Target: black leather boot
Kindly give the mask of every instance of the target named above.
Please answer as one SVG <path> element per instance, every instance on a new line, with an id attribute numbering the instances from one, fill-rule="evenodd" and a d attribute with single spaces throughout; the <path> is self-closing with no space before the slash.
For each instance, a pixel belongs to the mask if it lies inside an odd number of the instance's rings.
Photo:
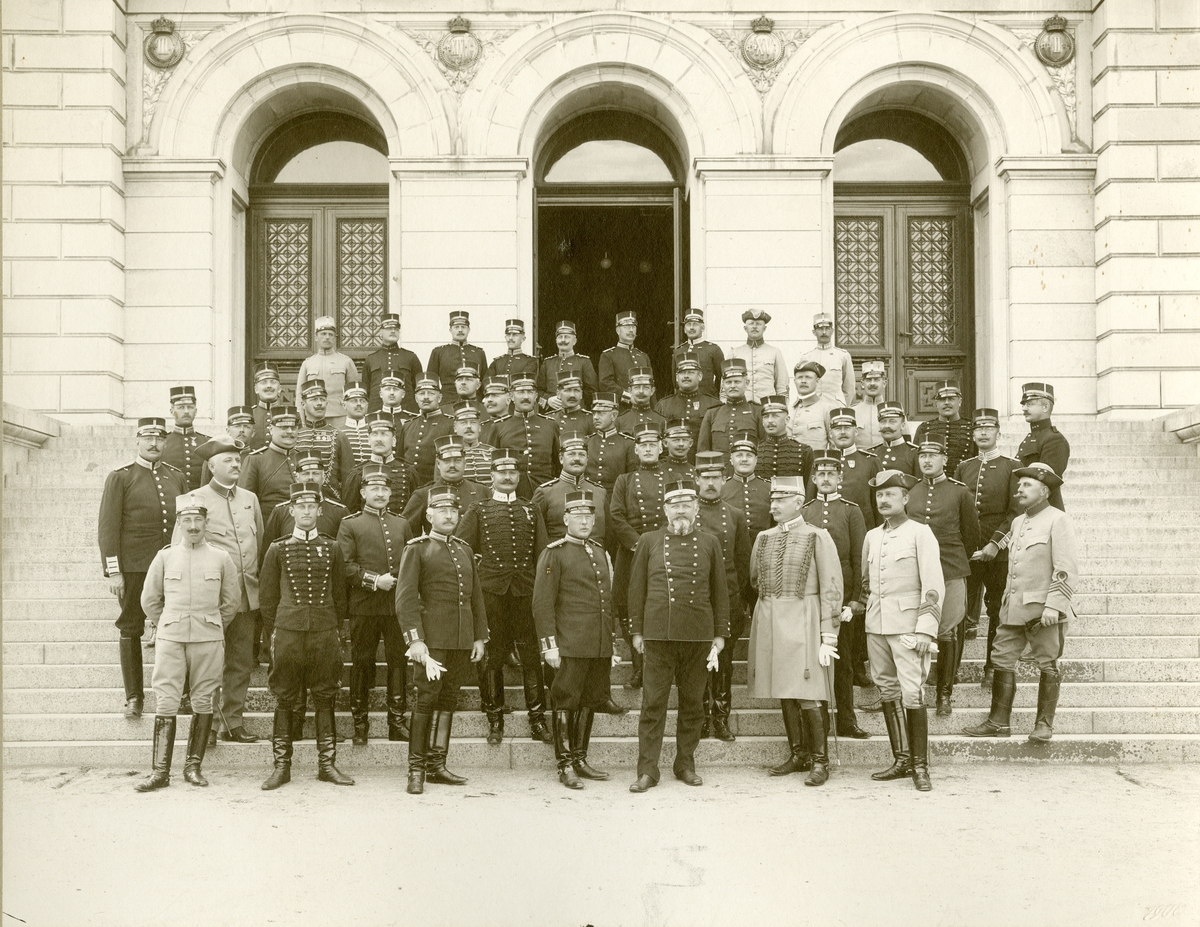
<path id="1" fill-rule="evenodd" d="M 526 642 L 517 642 L 516 647 L 520 660 L 525 701 L 529 722 L 531 739 L 548 744 L 554 743 L 553 735 L 545 723 L 546 692 L 541 660 L 533 645 Z"/>
<path id="2" fill-rule="evenodd" d="M 1016 685 L 1015 672 L 1006 670 L 993 670 L 992 697 L 989 717 L 980 724 L 963 728 L 961 733 L 973 737 L 1011 737 L 1010 720 Z"/>
<path id="3" fill-rule="evenodd" d="M 732 696 L 732 660 L 731 655 L 729 660 L 723 663 L 719 661 L 718 671 L 710 672 L 710 681 L 713 688 L 712 713 L 712 735 L 723 742 L 732 742 L 736 739 L 729 726 Z"/>
<path id="4" fill-rule="evenodd" d="M 912 779 L 917 791 L 930 791 L 932 787 L 928 770 L 928 724 L 927 709 L 923 706 L 915 709 L 906 709 L 909 740 L 912 753 Z"/>
<path id="5" fill-rule="evenodd" d="M 885 770 L 870 774 L 874 781 L 889 781 L 911 776 L 912 761 L 906 721 L 899 702 L 889 700 L 882 703 L 885 722 L 894 759 L 892 766 Z"/>
<path id="6" fill-rule="evenodd" d="M 306 715 L 305 702 L 293 707 L 290 713 L 290 722 L 292 726 L 290 734 L 292 742 L 300 741 L 304 739 L 304 730 Z"/>
<path id="7" fill-rule="evenodd" d="M 371 675 L 374 669 L 373 664 L 367 664 L 363 661 L 356 661 L 351 664 L 349 684 L 350 708 L 353 721 L 353 744 L 364 745 L 368 744 L 369 728 L 369 696 L 371 685 Z"/>
<path id="8" fill-rule="evenodd" d="M 498 745 L 502 743 L 504 734 L 504 703 L 505 699 L 503 673 L 503 664 L 498 658 L 489 653 L 483 660 L 476 664 L 477 680 L 480 693 L 481 707 L 487 717 L 489 725 L 487 740 L 488 745 Z"/>
<path id="9" fill-rule="evenodd" d="M 951 701 L 953 685 L 953 676 L 955 671 L 954 658 L 956 647 L 956 636 L 952 630 L 951 635 L 938 637 L 937 642 L 938 646 L 936 692 L 936 713 L 939 717 L 952 715 Z"/>
<path id="10" fill-rule="evenodd" d="M 805 780 L 805 786 L 821 786 L 829 779 L 827 750 L 828 716 L 822 709 L 805 709 L 803 713 L 806 722 L 805 727 L 808 738 L 808 749 L 810 754 L 811 770 Z"/>
<path id="11" fill-rule="evenodd" d="M 175 716 L 155 715 L 152 754 L 153 770 L 149 776 L 134 785 L 135 789 L 140 792 L 148 792 L 169 786 L 175 734 L 177 721 Z"/>
<path id="12" fill-rule="evenodd" d="M 632 671 L 630 680 L 625 684 L 625 688 L 634 689 L 638 689 L 642 688 L 643 682 L 643 667 L 644 659 L 643 655 L 636 650 L 632 650 L 631 663 L 632 661 Z"/>
<path id="13" fill-rule="evenodd" d="M 420 712 L 414 708 L 409 742 L 408 759 L 408 774 L 407 793 L 412 794 L 423 794 L 431 732 L 431 724 L 432 716 L 430 712 Z"/>
<path id="14" fill-rule="evenodd" d="M 131 720 L 140 718 L 143 712 L 144 702 L 143 659 L 140 638 L 121 636 L 119 640 L 119 650 L 125 698 L 124 711 L 125 718 Z"/>
<path id="15" fill-rule="evenodd" d="M 276 707 L 273 718 L 272 749 L 274 768 L 273 772 L 261 785 L 262 790 L 274 790 L 289 782 L 293 748 L 293 713 L 291 709 Z"/>
<path id="16" fill-rule="evenodd" d="M 388 738 L 389 742 L 407 742 L 410 738 L 410 730 L 405 721 L 407 686 L 406 664 L 402 662 L 397 668 L 388 664 L 386 697 L 387 702 Z"/>
<path id="17" fill-rule="evenodd" d="M 453 711 L 434 711 L 432 718 L 430 747 L 428 751 L 426 770 L 426 781 L 450 785 L 464 785 L 468 780 L 447 770 L 446 765 L 452 726 Z"/>
<path id="18" fill-rule="evenodd" d="M 712 726 L 713 702 L 714 690 L 716 683 L 714 671 L 709 671 L 706 675 L 706 681 L 702 699 L 703 720 L 699 737 L 705 739 L 711 736 Z"/>
<path id="19" fill-rule="evenodd" d="M 318 780 L 341 786 L 351 786 L 355 784 L 352 778 L 340 772 L 336 766 L 335 716 L 332 706 L 316 708 L 314 712 L 318 758 Z"/>
<path id="20" fill-rule="evenodd" d="M 201 773 L 201 766 L 206 752 L 213 721 L 213 713 L 204 714 L 193 714 L 188 740 L 184 771 L 184 779 L 190 784 L 203 787 L 208 786 L 208 782 Z"/>
<path id="21" fill-rule="evenodd" d="M 579 713 L 556 710 L 551 713 L 553 742 L 559 781 L 567 788 L 575 790 L 584 789 L 583 784 L 575 770 L 573 764 L 575 746 L 574 733 Z"/>
<path id="22" fill-rule="evenodd" d="M 1053 725 L 1060 692 L 1061 674 L 1054 670 L 1043 670 L 1040 676 L 1037 712 L 1034 731 L 1028 737 L 1029 741 L 1035 743 L 1045 743 L 1051 740 L 1053 733 Z"/>
<path id="23" fill-rule="evenodd" d="M 585 708 L 576 712 L 570 735 L 573 767 L 576 773 L 582 778 L 595 781 L 607 781 L 610 777 L 608 773 L 591 767 L 587 761 L 595 712 L 594 710 Z"/>
<path id="24" fill-rule="evenodd" d="M 801 710 L 799 700 L 793 699 L 781 699 L 781 708 L 790 751 L 788 759 L 782 763 L 769 769 L 771 776 L 782 776 L 811 769 L 811 762 L 808 757 L 804 714 Z"/>

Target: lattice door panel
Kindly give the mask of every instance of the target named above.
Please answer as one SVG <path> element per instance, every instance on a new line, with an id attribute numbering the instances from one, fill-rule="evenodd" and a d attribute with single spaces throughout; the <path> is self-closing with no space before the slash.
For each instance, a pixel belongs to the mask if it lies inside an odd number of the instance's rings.
<path id="1" fill-rule="evenodd" d="M 913 346 L 957 346 L 958 327 L 955 279 L 955 216 L 917 216 L 909 215 L 907 219 L 909 328 Z"/>
<path id="2" fill-rule="evenodd" d="M 387 302 L 386 273 L 386 220 L 381 218 L 338 218 L 337 223 L 337 301 L 340 342 L 344 349 L 370 349 L 376 344 L 379 327 Z"/>
<path id="3" fill-rule="evenodd" d="M 271 348 L 308 350 L 311 346 L 313 221 L 309 218 L 275 218 L 263 222 L 263 280 L 264 316 L 262 322 L 263 344 Z"/>
<path id="4" fill-rule="evenodd" d="M 885 343 L 885 223 L 883 216 L 837 216 L 834 222 L 836 341 L 842 347 L 883 348 Z"/>

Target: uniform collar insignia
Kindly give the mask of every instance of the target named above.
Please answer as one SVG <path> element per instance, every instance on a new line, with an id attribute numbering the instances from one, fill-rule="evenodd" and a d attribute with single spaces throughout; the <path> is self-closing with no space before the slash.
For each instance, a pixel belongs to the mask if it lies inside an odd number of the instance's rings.
<path id="1" fill-rule="evenodd" d="M 317 539 L 319 535 L 319 531 L 315 528 L 307 532 L 295 526 L 291 535 L 298 540 L 305 541 L 313 541 Z"/>
<path id="2" fill-rule="evenodd" d="M 826 502 L 831 502 L 842 498 L 839 492 L 835 492 L 827 495 L 818 493 L 816 497 L 819 501 Z"/>
<path id="3" fill-rule="evenodd" d="M 153 472 L 157 470 L 160 462 L 151 462 L 146 460 L 139 455 L 135 459 L 136 464 Z"/>
<path id="4" fill-rule="evenodd" d="M 492 495 L 493 500 L 502 503 L 511 503 L 516 502 L 517 498 L 516 493 L 503 493 L 493 490 Z"/>

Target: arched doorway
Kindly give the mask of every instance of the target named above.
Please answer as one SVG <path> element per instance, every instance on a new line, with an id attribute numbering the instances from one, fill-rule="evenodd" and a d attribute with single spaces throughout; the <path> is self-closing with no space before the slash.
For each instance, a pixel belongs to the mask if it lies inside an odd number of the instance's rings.
<path id="1" fill-rule="evenodd" d="M 659 395 L 671 392 L 671 350 L 678 336 L 682 307 L 687 306 L 687 226 L 683 160 L 676 145 L 662 128 L 642 114 L 606 109 L 581 114 L 561 124 L 541 146 L 535 160 L 534 319 L 539 351 L 545 356 L 555 351 L 555 327 L 560 318 L 575 321 L 578 337 L 577 351 L 597 361 L 600 352 L 615 343 L 615 314 L 624 310 L 636 310 L 639 320 L 637 345 L 651 357 Z"/>
<path id="2" fill-rule="evenodd" d="M 379 128 L 356 115 L 320 111 L 291 118 L 270 134 L 256 152 L 249 180 L 247 287 L 247 396 L 251 396 L 254 364 L 267 359 L 279 366 L 282 384 L 290 391 L 302 360 L 314 352 L 312 320 L 326 314 L 338 319 L 339 349 L 359 361 L 375 347 L 379 324 L 387 306 L 388 167 L 386 142 Z"/>
<path id="3" fill-rule="evenodd" d="M 865 361 L 881 360 L 888 366 L 888 397 L 902 402 L 911 418 L 936 416 L 932 396 L 937 381 L 954 378 L 962 384 L 967 415 L 975 402 L 972 230 L 968 163 L 956 140 L 938 121 L 909 110 L 881 109 L 848 120 L 836 134 L 834 168 L 834 231 L 836 343 L 850 351 L 858 367 Z"/>

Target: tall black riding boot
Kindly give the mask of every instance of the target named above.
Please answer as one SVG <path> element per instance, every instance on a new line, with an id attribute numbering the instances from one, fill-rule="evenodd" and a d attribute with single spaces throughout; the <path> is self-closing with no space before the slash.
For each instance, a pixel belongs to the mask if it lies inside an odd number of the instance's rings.
<path id="1" fill-rule="evenodd" d="M 170 783 L 170 775 L 173 753 L 173 748 L 177 722 L 175 716 L 156 715 L 154 723 L 153 744 L 153 770 L 150 776 L 135 784 L 135 789 L 140 792 L 146 792 L 168 787 Z"/>
<path id="2" fill-rule="evenodd" d="M 808 748 L 804 714 L 801 710 L 799 700 L 793 699 L 780 699 L 781 707 L 789 748 L 789 758 L 782 763 L 769 769 L 771 776 L 782 776 L 811 769 L 811 762 L 808 756 Z"/>
<path id="3" fill-rule="evenodd" d="M 316 727 L 316 737 L 318 756 L 318 780 L 342 786 L 351 786 L 355 784 L 352 778 L 340 772 L 336 766 L 335 716 L 332 706 L 315 708 L 314 715 Z"/>
<path id="4" fill-rule="evenodd" d="M 727 661 L 718 661 L 718 669 L 714 672 L 710 672 L 710 680 L 713 687 L 712 721 L 713 736 L 724 742 L 734 742 L 735 736 L 729 728 L 732 696 L 732 653 Z"/>
<path id="5" fill-rule="evenodd" d="M 1040 676 L 1037 712 L 1034 731 L 1028 737 L 1029 741 L 1035 743 L 1045 743 L 1051 740 L 1053 733 L 1053 725 L 1060 692 L 1061 674 L 1055 670 L 1043 670 Z"/>
<path id="6" fill-rule="evenodd" d="M 810 754 L 811 770 L 805 781 L 806 786 L 821 786 L 829 779 L 827 750 L 828 716 L 821 708 L 803 710 Z"/>
<path id="7" fill-rule="evenodd" d="M 1014 670 L 993 670 L 992 697 L 989 718 L 977 725 L 965 727 L 961 730 L 965 735 L 973 737 L 1011 737 L 1010 720 L 1016 685 Z"/>
<path id="8" fill-rule="evenodd" d="M 143 657 L 140 638 L 121 636 L 119 640 L 119 648 L 125 698 L 124 715 L 126 719 L 135 719 L 141 717 L 144 704 Z"/>
<path id="9" fill-rule="evenodd" d="M 952 630 L 948 636 L 939 636 L 937 640 L 938 649 L 937 660 L 936 695 L 936 716 L 948 716 L 952 714 L 951 701 L 955 669 L 956 633 Z"/>
<path id="10" fill-rule="evenodd" d="M 540 655 L 532 644 L 527 642 L 517 642 L 516 646 L 520 659 L 524 694 L 530 729 L 530 735 L 533 740 L 548 744 L 553 743 L 553 735 L 545 724 L 546 692 Z"/>
<path id="11" fill-rule="evenodd" d="M 911 776 L 912 761 L 906 721 L 899 702 L 889 700 L 882 703 L 885 722 L 894 759 L 892 766 L 885 770 L 870 774 L 874 781 L 889 781 Z"/>
<path id="12" fill-rule="evenodd" d="M 597 781 L 604 781 L 610 778 L 609 773 L 594 768 L 587 762 L 595 711 L 589 708 L 584 708 L 575 713 L 575 719 L 572 726 L 570 738 L 572 753 L 572 760 L 575 772 L 582 778 Z"/>
<path id="13" fill-rule="evenodd" d="M 928 770 L 928 719 L 926 706 L 914 709 L 906 709 L 909 740 L 912 752 L 912 778 L 917 791 L 930 791 L 932 787 Z"/>
<path id="14" fill-rule="evenodd" d="M 388 740 L 392 742 L 406 742 L 410 740 L 410 731 L 405 719 L 407 688 L 406 689 L 407 676 L 406 663 L 402 661 L 399 666 L 387 665 L 387 687 L 386 692 L 387 706 Z"/>
<path id="15" fill-rule="evenodd" d="M 306 712 L 307 696 L 307 689 L 296 705 L 292 706 L 291 717 L 291 738 L 293 742 L 304 740 L 304 729 Z"/>
<path id="16" fill-rule="evenodd" d="M 717 671 L 709 671 L 706 675 L 706 681 L 702 699 L 703 719 L 700 734 L 700 739 L 705 739 L 711 736 L 713 708 L 715 689 L 717 685 Z"/>
<path id="17" fill-rule="evenodd" d="M 197 786 L 208 786 L 208 782 L 201 773 L 201 767 L 205 754 L 213 721 L 213 713 L 203 714 L 193 714 L 188 740 L 184 771 L 184 779 L 190 784 Z"/>
<path id="18" fill-rule="evenodd" d="M 569 789 L 578 790 L 584 787 L 573 765 L 575 745 L 574 736 L 578 713 L 561 710 L 554 710 L 551 716 L 553 741 L 559 781 Z"/>
<path id="19" fill-rule="evenodd" d="M 374 668 L 373 663 L 359 660 L 351 664 L 349 685 L 350 697 L 350 708 L 353 721 L 353 744 L 364 745 L 368 744 L 369 728 L 369 697 L 371 686 L 371 677 Z"/>
<path id="20" fill-rule="evenodd" d="M 481 706 L 488 719 L 489 729 L 486 742 L 491 745 L 502 744 L 504 732 L 504 704 L 505 698 L 503 672 L 503 661 L 496 655 L 489 653 L 483 660 L 476 664 L 478 685 L 480 690 Z"/>
<path id="21" fill-rule="evenodd" d="M 275 790 L 290 781 L 290 773 L 293 750 L 293 711 L 289 708 L 276 707 L 273 718 L 272 749 L 274 768 L 272 773 L 261 785 L 262 790 Z"/>
<path id="22" fill-rule="evenodd" d="M 446 765 L 454 711 L 434 711 L 432 719 L 432 730 L 427 759 L 426 781 L 450 785 L 464 785 L 468 780 L 447 770 Z"/>
<path id="23" fill-rule="evenodd" d="M 638 689 L 642 688 L 643 680 L 643 669 L 644 659 L 643 655 L 636 650 L 631 648 L 631 652 L 632 672 L 630 681 L 625 684 L 625 688 L 634 689 Z"/>
<path id="24" fill-rule="evenodd" d="M 407 793 L 412 794 L 423 794 L 431 732 L 432 713 L 422 712 L 414 708 L 408 750 L 408 776 Z"/>

